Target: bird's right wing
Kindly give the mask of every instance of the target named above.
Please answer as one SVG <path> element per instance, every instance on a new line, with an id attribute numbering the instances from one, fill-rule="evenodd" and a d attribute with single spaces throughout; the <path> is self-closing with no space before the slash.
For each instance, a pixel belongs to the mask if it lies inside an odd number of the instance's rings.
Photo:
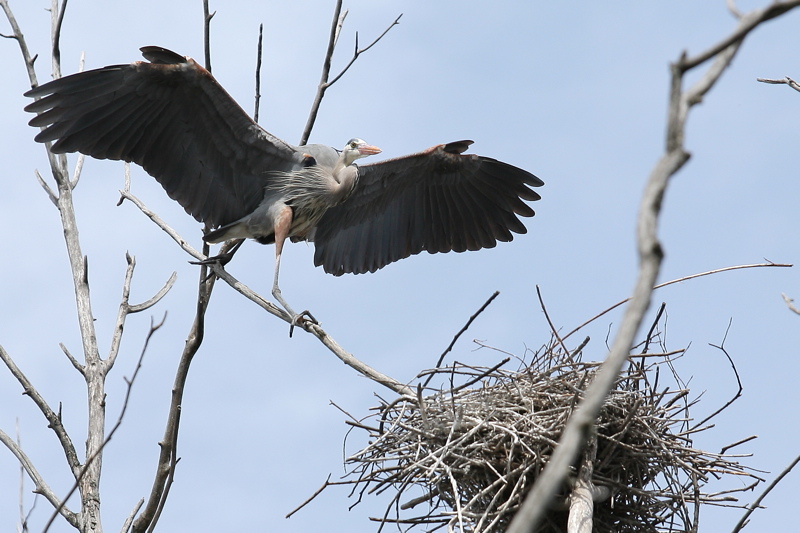
<path id="1" fill-rule="evenodd" d="M 26 107 L 26 111 L 39 113 L 29 124 L 45 128 L 35 137 L 38 142 L 56 141 L 51 148 L 54 153 L 79 152 L 100 159 L 122 160 L 137 163 L 158 180 L 170 196 L 198 220 L 216 226 L 232 222 L 252 212 L 263 199 L 269 171 L 289 171 L 301 162 L 302 156 L 291 146 L 265 131 L 249 117 L 208 71 L 191 59 L 159 47 L 146 47 L 141 49 L 148 62 L 111 66 L 64 77 L 35 88 L 24 94 L 39 99 Z"/>
<path id="2" fill-rule="evenodd" d="M 472 250 L 494 247 L 498 241 L 512 241 L 512 233 L 526 233 L 526 228 L 516 216 L 532 217 L 535 211 L 522 200 L 536 201 L 541 197 L 530 188 L 544 185 L 539 178 L 524 170 L 491 158 L 464 153 L 472 141 L 461 141 L 435 147 L 420 153 L 359 167 L 357 183 L 351 195 L 345 202 L 328 210 L 318 224 L 313 237 L 315 244 L 315 264 L 333 274 L 373 272 L 390 263 L 425 250 L 431 253 Z"/>

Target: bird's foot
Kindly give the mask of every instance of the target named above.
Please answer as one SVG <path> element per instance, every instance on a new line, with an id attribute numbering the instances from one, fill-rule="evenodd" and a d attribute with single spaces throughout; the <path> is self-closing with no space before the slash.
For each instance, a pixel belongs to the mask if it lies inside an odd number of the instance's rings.
<path id="1" fill-rule="evenodd" d="M 278 301 L 288 315 L 290 325 L 289 336 L 291 339 L 295 326 L 299 326 L 307 330 L 308 326 L 318 324 L 318 322 L 314 316 L 307 310 L 300 313 L 296 313 L 283 297 L 277 282 L 277 267 L 276 270 L 276 277 L 272 292 L 273 297 Z"/>
<path id="2" fill-rule="evenodd" d="M 233 259 L 234 252 L 228 252 L 209 257 L 205 259 L 197 261 L 189 261 L 190 264 L 197 265 L 209 265 L 218 264 L 223 267 L 229 263 Z"/>
<path id="3" fill-rule="evenodd" d="M 301 327 L 305 329 L 306 325 L 318 325 L 319 323 L 313 315 L 307 310 L 306 310 L 298 314 L 293 314 L 292 320 L 290 324 L 289 337 L 291 338 L 293 333 L 294 327 L 297 326 Z"/>
<path id="4" fill-rule="evenodd" d="M 200 265 L 207 265 L 218 264 L 223 267 L 231 261 L 241 245 L 244 241 L 244 239 L 240 239 L 235 241 L 227 241 L 232 244 L 229 247 L 227 242 L 219 254 L 207 258 L 199 261 L 190 261 L 189 264 Z"/>

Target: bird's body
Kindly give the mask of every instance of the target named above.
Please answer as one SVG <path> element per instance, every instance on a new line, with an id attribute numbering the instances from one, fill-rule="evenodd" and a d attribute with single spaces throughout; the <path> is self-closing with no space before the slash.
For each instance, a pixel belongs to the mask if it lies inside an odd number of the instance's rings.
<path id="1" fill-rule="evenodd" d="M 311 145 L 296 149 L 304 154 L 304 162 L 291 171 L 271 171 L 264 192 L 264 198 L 257 208 L 246 216 L 207 233 L 204 238 L 207 242 L 216 243 L 235 238 L 253 238 L 264 244 L 275 242 L 276 227 L 280 233 L 279 221 L 284 216 L 291 216 L 291 224 L 286 229 L 286 236 L 294 241 L 309 240 L 310 234 L 327 210 L 340 204 L 347 199 L 355 187 L 358 175 L 357 168 L 352 164 L 356 159 L 381 152 L 378 148 L 368 145 L 361 139 L 351 139 L 341 153 L 325 145 Z"/>
<path id="2" fill-rule="evenodd" d="M 122 160 L 141 164 L 187 212 L 211 229 L 203 238 L 210 243 L 236 238 L 253 238 L 262 243 L 276 243 L 276 263 L 273 293 L 296 318 L 280 295 L 277 279 L 284 240 L 314 240 L 316 264 L 333 274 L 373 272 L 390 263 L 425 250 L 431 253 L 489 248 L 527 230 L 516 216 L 534 216 L 534 212 L 524 201 L 539 200 L 539 195 L 530 188 L 544 185 L 540 179 L 526 171 L 490 158 L 464 153 L 472 141 L 462 141 L 436 146 L 423 152 L 360 167 L 354 161 L 381 151 L 359 139 L 350 140 L 341 152 L 323 145 L 293 146 L 272 135 L 253 121 L 204 68 L 191 59 L 158 47 L 141 48 L 147 62 L 111 66 L 64 77 L 28 91 L 25 95 L 40 98 L 25 109 L 39 114 L 29 124 L 44 127 L 35 140 L 50 143 L 53 153 L 79 152 L 101 159 Z"/>

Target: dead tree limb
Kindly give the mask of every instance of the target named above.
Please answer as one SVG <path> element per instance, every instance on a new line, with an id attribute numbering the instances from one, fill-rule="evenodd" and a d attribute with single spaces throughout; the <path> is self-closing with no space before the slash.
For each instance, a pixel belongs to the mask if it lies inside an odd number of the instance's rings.
<path id="1" fill-rule="evenodd" d="M 308 118 L 306 125 L 303 131 L 299 145 L 303 146 L 307 143 L 316 120 L 322 100 L 327 89 L 342 77 L 362 53 L 366 52 L 386 35 L 394 26 L 398 24 L 402 14 L 397 17 L 375 40 L 363 49 L 358 48 L 358 34 L 356 34 L 354 55 L 340 73 L 335 76 L 333 80 L 329 81 L 332 59 L 341 30 L 348 12 L 342 13 L 342 0 L 337 0 L 329 36 L 328 46 L 323 63 L 321 78 Z"/>
<path id="2" fill-rule="evenodd" d="M 508 533 L 525 533 L 535 531 L 554 495 L 567 475 L 569 467 L 586 441 L 587 434 L 628 358 L 633 341 L 651 301 L 651 296 L 661 265 L 663 254 L 657 231 L 662 202 L 670 177 L 680 170 L 691 156 L 684 145 L 686 124 L 689 112 L 716 83 L 729 65 L 747 35 L 760 24 L 776 17 L 800 5 L 799 0 L 772 3 L 767 7 L 742 16 L 736 28 L 730 35 L 697 56 L 690 57 L 684 52 L 671 67 L 672 76 L 670 93 L 666 151 L 651 173 L 647 183 L 640 208 L 637 227 L 637 241 L 639 260 L 638 278 L 619 330 L 608 356 L 587 391 L 586 396 L 568 422 L 550 461 L 508 528 Z M 711 59 L 715 60 L 698 82 L 687 90 L 683 90 L 684 74 Z"/>

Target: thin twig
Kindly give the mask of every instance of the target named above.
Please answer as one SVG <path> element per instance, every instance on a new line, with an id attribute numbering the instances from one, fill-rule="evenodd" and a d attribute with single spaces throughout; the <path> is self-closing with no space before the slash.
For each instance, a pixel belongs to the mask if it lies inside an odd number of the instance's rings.
<path id="1" fill-rule="evenodd" d="M 210 13 L 209 10 L 209 0 L 203 0 L 204 28 L 204 57 L 205 67 L 208 72 L 212 72 L 210 44 L 210 33 L 211 19 L 215 16 L 216 12 Z"/>
<path id="2" fill-rule="evenodd" d="M 40 185 L 46 193 L 53 204 L 56 206 L 58 205 L 58 201 L 57 197 L 50 186 L 46 182 L 43 178 L 38 170 L 35 170 L 35 175 Z"/>
<path id="3" fill-rule="evenodd" d="M 111 440 L 116 432 L 121 426 L 128 407 L 130 398 L 134 383 L 142 366 L 143 361 L 150 341 L 152 337 L 163 325 L 166 319 L 166 312 L 161 321 L 155 324 L 151 319 L 150 328 L 144 342 L 138 361 L 130 378 L 125 378 L 126 386 L 126 390 L 119 416 L 106 437 L 102 441 L 98 448 L 93 453 L 87 457 L 86 463 L 82 466 L 80 474 L 70 490 L 60 505 L 56 508 L 41 533 L 47 533 L 56 518 L 60 513 L 61 509 L 75 491 L 79 489 L 87 474 L 92 471 L 93 466 L 101 455 L 105 447 Z"/>
<path id="4" fill-rule="evenodd" d="M 400 19 L 402 16 L 402 12 L 381 34 L 366 47 L 359 49 L 358 44 L 358 39 L 356 33 L 356 42 L 353 56 L 348 63 L 332 80 L 328 82 L 326 88 L 331 86 L 337 82 L 349 69 L 355 62 L 362 53 L 364 53 L 370 49 L 382 39 L 394 26 L 399 24 Z"/>
<path id="5" fill-rule="evenodd" d="M 791 78 L 787 76 L 782 79 L 777 79 L 757 78 L 758 83 L 759 82 L 771 84 L 785 84 L 797 91 L 800 92 L 800 84 Z"/>
<path id="6" fill-rule="evenodd" d="M 446 356 L 452 349 L 457 341 L 464 332 L 466 332 L 472 323 L 492 302 L 500 293 L 496 290 L 477 311 L 472 315 L 461 329 L 454 337 L 448 346 L 440 356 L 436 363 L 435 368 L 440 368 L 443 361 Z M 427 387 L 434 374 L 430 374 L 426 381 L 423 383 L 423 387 Z"/>
<path id="7" fill-rule="evenodd" d="M 80 374 L 85 376 L 85 369 L 83 365 L 74 357 L 68 349 L 63 343 L 59 343 L 59 347 L 63 350 L 62 351 L 65 355 L 73 366 Z"/>
<path id="8" fill-rule="evenodd" d="M 150 495 L 143 511 L 133 523 L 131 529 L 133 533 L 152 531 L 156 524 L 166 501 L 178 461 L 177 454 L 177 440 L 185 387 L 190 365 L 203 340 L 204 334 L 205 315 L 216 278 L 207 276 L 207 266 L 203 265 L 200 270 L 200 276 L 195 317 L 177 369 L 172 391 L 172 397 L 164 436 L 160 444 L 161 449 L 159 457 L 157 470 Z M 206 244 L 203 252 L 208 253 L 208 245 Z"/>
<path id="9" fill-rule="evenodd" d="M 800 0 L 794 0 L 790 1 L 774 1 L 768 6 L 759 10 L 755 10 L 740 17 L 739 21 L 739 25 L 733 33 L 707 50 L 691 58 L 685 58 L 680 64 L 682 71 L 686 72 L 723 52 L 727 48 L 733 45 L 740 44 L 749 33 L 762 23 L 782 15 L 800 5 Z"/>
<path id="10" fill-rule="evenodd" d="M 709 343 L 709 345 L 722 351 L 728 360 L 733 371 L 737 382 L 738 388 L 734 396 L 718 409 L 694 425 L 696 427 L 700 427 L 724 410 L 742 396 L 743 390 L 743 386 L 738 371 L 732 358 L 724 347 L 725 341 L 726 340 L 732 324 L 732 319 L 730 319 L 721 343 L 717 345 Z"/>
<path id="11" fill-rule="evenodd" d="M 257 57 L 255 77 L 255 88 L 254 119 L 255 123 L 259 121 L 259 107 L 261 95 L 261 73 L 262 61 L 263 39 L 263 22 L 259 26 L 259 33 L 257 47 Z"/>
<path id="12" fill-rule="evenodd" d="M 56 80 L 61 77 L 60 37 L 67 5 L 67 0 L 63 0 L 60 9 L 58 5 L 58 0 L 52 0 L 51 5 L 51 13 L 53 25 L 51 38 L 52 44 L 52 56 L 53 76 Z"/>
<path id="13" fill-rule="evenodd" d="M 169 291 L 174 285 L 177 279 L 177 272 L 173 272 L 163 287 L 151 298 L 139 304 L 134 304 L 129 306 L 129 314 L 137 313 L 149 309 L 158 303 Z"/>
<path id="14" fill-rule="evenodd" d="M 782 297 L 790 310 L 796 314 L 800 315 L 800 309 L 798 309 L 793 303 L 794 301 L 795 300 L 782 293 Z"/>
<path id="15" fill-rule="evenodd" d="M 330 473 L 326 480 L 320 488 L 313 494 L 297 507 L 288 513 L 284 518 L 289 518 L 304 507 L 320 494 L 325 488 L 331 485 L 330 481 L 331 475 Z"/>
<path id="16" fill-rule="evenodd" d="M 167 497 L 177 462 L 177 445 L 183 397 L 190 366 L 193 358 L 203 341 L 205 315 L 215 278 L 209 278 L 204 265 L 200 270 L 200 280 L 198 287 L 197 307 L 194 320 L 175 375 L 175 379 L 172 389 L 172 399 L 163 438 L 159 444 L 161 448 L 152 489 L 143 511 L 134 521 L 131 529 L 132 533 L 151 531 L 157 522 Z"/>
<path id="17" fill-rule="evenodd" d="M 65 506 L 63 501 L 59 498 L 46 482 L 35 467 L 32 461 L 15 441 L 0 428 L 0 440 L 17 459 L 22 467 L 36 486 L 36 492 L 43 495 L 50 503 L 55 508 L 60 509 L 60 513 L 72 527 L 78 528 L 78 519 L 77 514 Z"/>
<path id="18" fill-rule="evenodd" d="M 11 357 L 0 344 L 0 357 L 11 373 L 17 380 L 23 388 L 23 393 L 30 397 L 45 417 L 48 422 L 48 426 L 53 430 L 57 437 L 65 454 L 70 469 L 76 479 L 80 472 L 81 464 L 74 446 L 67 432 L 62 423 L 61 417 L 51 408 L 44 398 L 32 384 L 27 377 L 19 368 Z"/>
<path id="19" fill-rule="evenodd" d="M 743 17 L 743 13 L 739 10 L 735 3 L 735 0 L 726 0 L 726 5 L 728 9 L 735 18 L 740 19 Z"/>
<path id="20" fill-rule="evenodd" d="M 728 445 L 721 448 L 720 454 L 724 454 L 730 449 L 751 441 L 757 438 L 756 434 L 751 436 L 747 437 Z"/>
<path id="21" fill-rule="evenodd" d="M 332 59 L 341 29 L 347 12 L 341 15 L 342 0 L 337 0 L 334 12 L 326 53 L 324 59 L 320 82 L 304 129 L 301 137 L 299 145 L 304 146 L 308 141 L 316 120 L 322 100 L 327 89 L 342 77 L 362 53 L 366 52 L 386 35 L 394 26 L 398 24 L 402 14 L 397 17 L 373 42 L 363 49 L 358 49 L 357 34 L 354 55 L 340 73 L 335 76 L 333 80 L 329 81 Z"/>
<path id="22" fill-rule="evenodd" d="M 121 530 L 121 533 L 126 533 L 129 531 L 135 517 L 141 507 L 144 503 L 144 498 L 141 498 L 134 507 L 133 509 L 126 519 Z"/>
<path id="23" fill-rule="evenodd" d="M 557 341 L 564 351 L 565 354 L 569 354 L 570 352 L 565 345 L 550 317 L 543 300 L 540 287 L 537 283 L 536 288 L 537 296 L 539 300 L 540 306 L 544 314 L 553 335 Z"/>
<path id="24" fill-rule="evenodd" d="M 793 468 L 800 462 L 800 456 L 798 456 L 776 477 L 756 500 L 747 507 L 749 507 L 732 531 L 732 533 L 737 533 L 743 529 L 747 525 L 750 516 L 756 509 L 760 508 L 761 503 L 766 497 L 783 478 L 790 473 Z"/>
<path id="25" fill-rule="evenodd" d="M 306 145 L 310 136 L 312 130 L 326 89 L 333 55 L 337 41 L 339 32 L 344 19 L 341 16 L 342 4 L 342 0 L 337 0 L 335 6 L 333 19 L 330 31 L 327 49 L 324 58 L 320 82 L 304 129 L 299 143 L 300 147 Z"/>
<path id="26" fill-rule="evenodd" d="M 733 266 L 716 269 L 686 276 L 662 283 L 654 286 L 653 290 L 659 289 L 670 285 L 709 275 L 735 270 L 764 267 L 793 267 L 793 264 L 767 262 L 767 263 L 750 264 Z M 562 337 L 566 339 L 587 325 L 620 306 L 630 301 L 630 297 L 620 301 L 581 324 Z"/>

